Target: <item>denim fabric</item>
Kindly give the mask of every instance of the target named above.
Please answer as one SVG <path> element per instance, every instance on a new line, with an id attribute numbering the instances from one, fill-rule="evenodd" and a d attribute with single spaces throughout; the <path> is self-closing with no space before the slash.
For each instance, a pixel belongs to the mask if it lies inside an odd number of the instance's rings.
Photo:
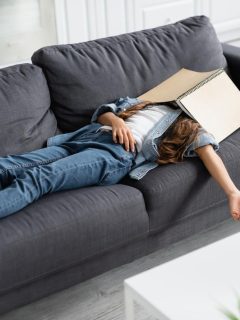
<path id="1" fill-rule="evenodd" d="M 173 109 L 167 106 L 162 106 L 168 109 L 168 111 L 155 126 L 151 129 L 143 143 L 142 150 L 138 154 L 135 161 L 135 164 L 129 174 L 132 179 L 139 180 L 145 176 L 148 172 L 158 166 L 156 162 L 155 162 L 158 156 L 157 146 L 157 142 L 159 138 L 177 118 L 182 112 L 181 108 Z M 99 115 L 110 111 L 116 114 L 120 113 L 122 111 L 126 110 L 135 104 L 136 104 L 142 101 L 137 98 L 132 98 L 128 97 L 120 98 L 113 103 L 100 105 L 95 111 L 91 119 L 91 123 L 95 123 Z"/>
<path id="2" fill-rule="evenodd" d="M 168 112 L 155 125 L 150 131 L 144 141 L 141 152 L 137 154 L 134 164 L 128 175 L 133 179 L 139 180 L 145 176 L 150 171 L 158 166 L 156 162 L 155 162 L 158 156 L 157 145 L 159 139 L 162 135 L 183 111 L 179 108 L 175 109 L 167 106 L 161 106 L 167 108 Z M 140 99 L 128 97 L 118 99 L 112 103 L 100 105 L 93 114 L 91 120 L 91 124 L 70 133 L 62 134 L 48 139 L 48 145 L 59 145 L 63 143 L 72 141 L 76 139 L 80 136 L 84 137 L 85 132 L 89 130 L 98 131 L 102 124 L 96 123 L 98 116 L 106 112 L 114 112 L 116 115 L 122 111 L 127 109 L 141 101 Z M 219 149 L 219 144 L 212 135 L 202 128 L 199 132 L 198 139 L 193 143 L 187 147 L 184 153 L 184 157 L 189 157 L 198 156 L 194 150 L 199 147 L 209 144 L 211 144 L 217 152 Z"/>
<path id="3" fill-rule="evenodd" d="M 138 153 L 133 167 L 129 174 L 131 178 L 138 180 L 145 176 L 147 172 L 158 166 L 155 161 L 158 155 L 156 141 L 168 128 L 176 119 L 182 111 L 180 108 L 176 109 L 173 109 L 167 106 L 163 106 L 168 109 L 168 113 L 151 129 L 145 140 L 143 144 L 142 151 Z M 55 145 L 59 145 L 66 142 L 71 143 L 69 142 L 78 139 L 79 134 L 83 137 L 86 130 L 98 130 L 102 125 L 96 122 L 98 117 L 102 114 L 109 111 L 117 114 L 124 110 L 126 110 L 142 100 L 136 98 L 132 98 L 128 97 L 118 99 L 112 103 L 100 105 L 95 111 L 92 116 L 91 120 L 91 124 L 72 132 L 55 136 L 48 139 L 47 145 L 50 146 Z"/>
<path id="4" fill-rule="evenodd" d="M 117 183 L 120 180 L 129 172 L 134 162 L 135 152 L 126 152 L 122 145 L 113 143 L 112 135 L 107 132 L 100 131 L 96 131 L 94 126 L 88 126 L 83 134 L 79 134 L 75 141 L 70 141 L 58 146 L 52 146 L 21 155 L 0 158 L 0 179 L 1 183 L 0 200 L 0 219 L 25 207 L 45 194 L 58 191 L 72 189 L 94 185 L 108 185 Z"/>
<path id="5" fill-rule="evenodd" d="M 156 124 L 150 131 L 144 141 L 141 152 L 139 152 L 136 158 L 134 166 L 130 172 L 129 175 L 132 179 L 139 180 L 145 176 L 149 171 L 157 167 L 156 161 L 158 156 L 157 145 L 159 139 L 162 135 L 168 128 L 177 118 L 183 111 L 179 108 L 175 109 L 167 106 L 163 106 L 168 109 L 168 113 L 159 121 Z M 106 112 L 110 111 L 116 114 L 122 111 L 127 109 L 141 101 L 140 99 L 134 98 L 124 97 L 126 98 L 120 98 L 113 103 L 105 104 L 99 106 L 95 111 L 91 119 L 92 123 L 96 122 L 98 116 Z M 194 150 L 199 147 L 209 144 L 211 144 L 215 150 L 215 151 L 219 150 L 219 144 L 212 135 L 202 128 L 199 132 L 198 139 L 185 149 L 184 156 L 189 157 L 198 156 Z"/>
<path id="6" fill-rule="evenodd" d="M 0 190 L 5 188 L 12 183 L 15 178 L 23 171 L 37 166 L 45 165 L 63 158 L 69 155 L 69 152 L 65 149 L 59 146 L 55 146 L 57 147 L 52 147 L 41 149 L 27 153 L 19 155 L 10 155 L 0 158 Z"/>
<path id="7" fill-rule="evenodd" d="M 213 135 L 202 128 L 200 128 L 198 132 L 198 134 L 197 139 L 190 144 L 186 149 L 184 153 L 184 157 L 195 157 L 199 155 L 194 150 L 198 148 L 209 144 L 211 144 L 216 152 L 217 151 L 219 150 L 219 145 L 216 141 Z"/>

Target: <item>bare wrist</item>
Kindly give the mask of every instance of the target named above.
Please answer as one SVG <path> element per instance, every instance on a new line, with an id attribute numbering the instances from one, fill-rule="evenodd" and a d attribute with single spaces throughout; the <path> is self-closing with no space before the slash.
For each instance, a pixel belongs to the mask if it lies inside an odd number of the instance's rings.
<path id="1" fill-rule="evenodd" d="M 235 194 L 240 192 L 240 191 L 237 187 L 233 187 L 233 188 L 227 191 L 226 192 L 227 196 L 229 197 Z"/>
<path id="2" fill-rule="evenodd" d="M 101 124 L 106 125 L 110 125 L 112 126 L 113 121 L 117 118 L 119 118 L 112 112 L 107 112 L 103 114 L 98 117 L 97 121 Z"/>

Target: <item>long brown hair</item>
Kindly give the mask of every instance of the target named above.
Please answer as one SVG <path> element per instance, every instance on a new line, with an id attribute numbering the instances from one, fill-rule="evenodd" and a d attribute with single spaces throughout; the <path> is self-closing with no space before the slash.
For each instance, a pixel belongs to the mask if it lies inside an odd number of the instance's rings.
<path id="1" fill-rule="evenodd" d="M 159 140 L 158 149 L 158 153 L 159 155 L 156 161 L 159 164 L 175 163 L 183 161 L 183 156 L 187 146 L 197 139 L 198 133 L 199 128 L 201 127 L 199 123 L 192 119 L 185 113 L 179 115 L 179 116 L 174 123 L 170 125 L 170 126 Z M 143 109 L 148 106 L 157 105 L 157 104 L 150 101 L 143 101 L 118 114 L 119 117 L 125 120 L 136 113 L 138 111 Z"/>
<path id="2" fill-rule="evenodd" d="M 151 101 L 143 101 L 139 103 L 132 106 L 126 110 L 119 113 L 118 116 L 124 120 L 125 120 L 131 116 L 133 115 L 140 110 L 141 110 L 147 107 L 147 106 L 156 105 L 156 103 L 152 103 Z"/>

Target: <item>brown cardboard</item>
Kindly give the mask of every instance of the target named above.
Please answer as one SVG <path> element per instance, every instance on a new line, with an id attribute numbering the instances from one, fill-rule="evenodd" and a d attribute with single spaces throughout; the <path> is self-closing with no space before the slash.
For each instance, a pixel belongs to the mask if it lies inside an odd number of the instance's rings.
<path id="1" fill-rule="evenodd" d="M 153 102 L 176 101 L 179 106 L 188 114 L 197 120 L 206 130 L 214 135 L 215 139 L 219 142 L 228 136 L 240 127 L 240 92 L 233 82 L 223 70 L 216 70 L 208 72 L 197 72 L 185 69 L 181 69 L 181 70 L 160 84 L 139 97 L 142 100 L 149 100 Z"/>

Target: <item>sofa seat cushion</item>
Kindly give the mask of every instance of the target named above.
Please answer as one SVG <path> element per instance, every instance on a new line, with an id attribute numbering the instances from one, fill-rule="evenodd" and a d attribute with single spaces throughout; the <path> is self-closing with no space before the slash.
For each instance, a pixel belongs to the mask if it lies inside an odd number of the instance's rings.
<path id="1" fill-rule="evenodd" d="M 197 71 L 210 71 L 221 67 L 225 67 L 226 63 L 222 50 L 222 46 L 217 38 L 214 28 L 206 16 L 195 16 L 164 26 L 96 40 L 83 43 L 51 46 L 40 49 L 32 56 L 33 63 L 43 68 L 50 90 L 53 102 L 52 106 L 58 121 L 59 127 L 64 131 L 72 131 L 89 122 L 92 114 L 99 105 L 125 96 L 136 97 L 150 89 L 166 79 L 183 67 Z"/>
<path id="2" fill-rule="evenodd" d="M 185 158 L 184 162 L 175 164 L 168 164 L 159 166 L 148 173 L 145 177 L 138 181 L 129 178 L 125 178 L 120 182 L 139 189 L 143 193 L 150 222 L 150 233 L 167 229 L 169 226 L 174 225 L 185 219 L 190 218 L 195 215 L 199 215 L 203 212 L 214 207 L 227 200 L 224 192 L 210 175 L 202 162 L 197 156 L 193 158 Z M 237 186 L 240 187 L 240 168 L 238 159 L 240 158 L 240 128 L 220 143 L 220 148 L 218 152 L 228 170 L 230 175 Z M 230 215 L 229 210 L 226 208 L 226 220 Z M 211 225 L 211 219 L 209 219 L 209 225 Z M 219 219 L 216 216 L 216 221 Z"/>
<path id="3" fill-rule="evenodd" d="M 47 195 L 19 212 L 0 221 L 0 294 L 28 283 L 66 269 L 98 254 L 112 250 L 116 250 L 121 246 L 137 239 L 146 237 L 149 229 L 149 221 L 142 195 L 139 190 L 123 185 L 115 185 L 113 186 L 84 188 L 76 190 L 66 191 Z"/>
<path id="4" fill-rule="evenodd" d="M 54 135 L 57 129 L 57 122 L 53 113 L 50 109 L 50 98 L 49 91 L 46 80 L 41 68 L 30 64 L 21 64 L 1 69 L 0 70 L 0 126 L 1 130 L 0 141 L 0 156 L 4 156 L 8 154 L 16 154 L 31 151 L 35 149 L 43 147 L 49 137 Z"/>

